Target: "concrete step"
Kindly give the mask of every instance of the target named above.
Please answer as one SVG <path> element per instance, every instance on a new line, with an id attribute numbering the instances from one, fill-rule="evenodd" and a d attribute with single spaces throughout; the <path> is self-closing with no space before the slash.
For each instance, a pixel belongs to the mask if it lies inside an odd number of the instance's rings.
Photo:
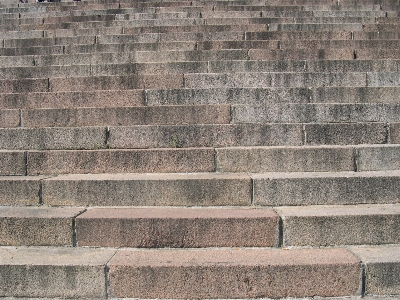
<path id="1" fill-rule="evenodd" d="M 283 234 L 283 246 L 334 246 L 350 244 L 358 245 L 371 244 L 395 244 L 400 242 L 400 236 L 397 234 L 400 229 L 400 204 L 373 204 L 369 205 L 323 206 L 285 207 L 276 208 L 276 210 L 282 218 Z"/>
<path id="2" fill-rule="evenodd" d="M 215 247 L 273 247 L 279 245 L 279 231 L 278 227 L 279 219 L 278 215 L 271 209 L 223 208 L 99 208 L 88 210 L 76 219 L 76 237 L 78 246 L 124 247 L 147 248 L 192 248 Z M 135 231 L 135 236 L 130 234 Z"/>
<path id="3" fill-rule="evenodd" d="M 198 250 L 120 250 L 109 264 L 110 293 L 116 297 L 151 298 L 159 297 L 166 298 L 229 298 L 238 297 L 243 298 L 266 297 L 277 298 L 290 296 L 295 297 L 302 297 L 312 295 L 327 296 L 352 295 L 356 294 L 359 287 L 359 261 L 345 249 L 313 249 L 291 250 L 247 249 L 213 249 L 203 250 Z M 343 284 L 332 284 L 339 281 Z M 305 276 L 309 280 L 302 280 Z"/>
<path id="4" fill-rule="evenodd" d="M 22 207 L 14 207 L 2 206 L 0 209 L 0 226 L 1 230 L 0 245 L 5 246 L 18 246 L 22 245 L 29 246 L 72 246 L 75 244 L 74 229 L 75 226 L 74 221 L 75 217 L 82 213 L 85 209 L 81 208 Z"/>

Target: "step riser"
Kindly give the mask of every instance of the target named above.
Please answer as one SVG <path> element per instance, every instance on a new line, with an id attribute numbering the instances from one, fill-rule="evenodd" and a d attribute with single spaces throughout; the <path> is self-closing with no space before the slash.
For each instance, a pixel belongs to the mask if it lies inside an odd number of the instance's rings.
<path id="1" fill-rule="evenodd" d="M 161 296 L 165 298 L 192 298 L 196 297 L 207 298 L 259 298 L 303 297 L 309 294 L 323 296 L 356 294 L 358 289 L 360 271 L 358 262 L 346 253 L 336 253 L 343 258 L 342 263 L 328 267 L 318 262 L 312 263 L 313 267 L 309 265 L 285 266 L 278 262 L 277 264 L 267 262 L 275 259 L 280 261 L 293 259 L 292 255 L 297 255 L 301 259 L 306 255 L 311 255 L 311 253 L 304 254 L 300 252 L 276 253 L 267 250 L 261 251 L 254 251 L 254 256 L 246 257 L 248 262 L 241 266 L 237 266 L 232 262 L 244 255 L 240 251 L 224 253 L 218 253 L 218 249 L 207 259 L 201 251 L 183 254 L 173 251 L 164 251 L 160 263 L 152 265 L 151 260 L 158 253 L 150 251 L 120 251 L 110 264 L 110 271 L 109 275 L 111 295 L 118 297 L 141 298 L 152 298 Z M 199 268 L 195 268 L 184 262 L 193 259 L 198 261 Z M 265 263 L 251 264 L 256 255 L 258 260 L 265 260 Z M 345 282 L 344 286 L 336 286 L 332 283 L 337 280 Z M 220 261 L 227 261 L 224 265 L 217 263 L 216 259 Z M 170 266 L 165 261 L 169 259 L 173 262 Z M 287 256 L 278 258 L 274 255 Z M 282 281 L 287 282 L 283 287 Z M 302 280 L 306 276 L 308 280 Z M 337 257 L 334 253 L 330 255 Z M 180 255 L 178 259 L 173 258 Z M 320 257 L 319 261 L 325 259 Z"/>
<path id="2" fill-rule="evenodd" d="M 165 247 L 178 248 L 223 247 L 273 247 L 279 245 L 279 231 L 278 227 L 279 217 L 271 210 L 255 210 L 221 209 L 217 210 L 209 209 L 167 209 L 145 208 L 141 209 L 118 209 L 110 210 L 98 209 L 90 210 L 76 219 L 77 246 L 125 247 L 146 248 L 161 248 Z M 104 219 L 104 212 L 109 213 L 108 218 Z M 136 232 L 133 237 L 131 232 Z"/>

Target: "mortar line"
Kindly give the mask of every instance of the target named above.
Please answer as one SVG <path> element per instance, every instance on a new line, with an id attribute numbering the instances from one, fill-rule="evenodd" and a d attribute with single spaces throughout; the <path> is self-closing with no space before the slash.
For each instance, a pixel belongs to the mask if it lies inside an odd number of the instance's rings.
<path id="1" fill-rule="evenodd" d="M 88 210 L 85 208 L 75 216 L 72 219 L 72 247 L 77 247 L 76 230 L 76 218 Z"/>
<path id="2" fill-rule="evenodd" d="M 354 158 L 354 172 L 358 172 L 359 170 L 358 162 L 359 156 L 359 150 L 355 148 L 353 152 Z"/>
<path id="3" fill-rule="evenodd" d="M 386 131 L 386 144 L 391 144 L 391 130 L 390 123 L 386 123 L 385 125 Z"/>
<path id="4" fill-rule="evenodd" d="M 106 262 L 104 266 L 105 284 L 104 288 L 105 288 L 104 292 L 105 294 L 105 298 L 108 299 L 110 294 L 110 287 L 108 277 L 109 272 L 109 268 L 108 265 L 118 252 L 118 250 L 115 250 L 114 254 L 110 257 L 110 259 Z"/>

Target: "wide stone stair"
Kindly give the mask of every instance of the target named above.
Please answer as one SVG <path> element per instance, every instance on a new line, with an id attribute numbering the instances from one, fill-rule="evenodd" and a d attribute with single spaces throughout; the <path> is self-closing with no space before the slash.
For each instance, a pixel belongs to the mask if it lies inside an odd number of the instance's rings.
<path id="1" fill-rule="evenodd" d="M 384 0 L 97 0 L 38 2 L 31 0 L 1 0 L 0 8 L 0 298 L 139 299 L 202 299 L 340 297 L 400 299 L 400 0 Z"/>

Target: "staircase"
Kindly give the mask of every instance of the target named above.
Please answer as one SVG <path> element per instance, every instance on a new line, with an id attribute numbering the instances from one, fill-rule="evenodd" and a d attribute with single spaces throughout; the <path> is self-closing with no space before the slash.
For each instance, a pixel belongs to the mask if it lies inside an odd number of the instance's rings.
<path id="1" fill-rule="evenodd" d="M 381 297 L 400 298 L 400 117 L 400 0 L 394 0 L 93 0 L 48 2 L 0 0 L 0 297 L 95 299 L 130 298 L 207 299 L 313 297 Z"/>

